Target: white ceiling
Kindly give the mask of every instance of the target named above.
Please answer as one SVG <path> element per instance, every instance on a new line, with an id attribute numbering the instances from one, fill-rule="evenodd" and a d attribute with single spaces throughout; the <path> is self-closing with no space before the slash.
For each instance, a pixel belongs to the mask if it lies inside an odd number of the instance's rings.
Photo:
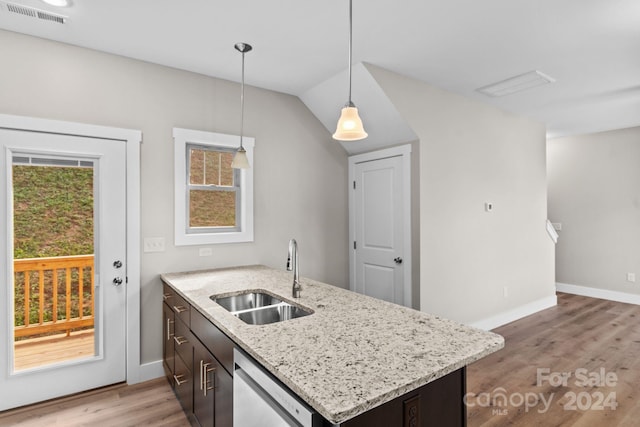
<path id="1" fill-rule="evenodd" d="M 366 62 L 546 123 L 549 137 L 640 126 L 640 0 L 354 0 L 354 63 Z M 240 54 L 232 48 L 237 41 L 249 42 L 255 49 L 246 56 L 246 84 L 301 96 L 347 68 L 348 0 L 277 0 L 273 1 L 225 0 L 75 0 L 73 7 L 61 9 L 46 5 L 39 0 L 13 0 L 13 2 L 67 15 L 70 20 L 62 25 L 9 13 L 4 6 L 0 7 L 0 28 L 55 40 L 235 81 L 240 79 Z M 500 98 L 491 98 L 476 92 L 477 88 L 533 70 L 539 70 L 556 79 L 556 83 Z M 347 84 L 345 80 L 344 96 L 336 102 L 341 106 L 347 99 Z M 368 107 L 354 97 L 361 111 Z"/>

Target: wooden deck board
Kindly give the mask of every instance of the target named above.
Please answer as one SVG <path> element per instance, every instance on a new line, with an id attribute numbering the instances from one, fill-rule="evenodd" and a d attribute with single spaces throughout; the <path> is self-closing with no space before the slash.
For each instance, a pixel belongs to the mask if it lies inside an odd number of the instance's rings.
<path id="1" fill-rule="evenodd" d="M 67 337 L 65 333 L 46 337 L 36 338 L 19 341 L 15 342 L 14 366 L 15 370 L 21 370 L 71 360 L 88 357 L 94 355 L 94 329 L 73 332 Z"/>

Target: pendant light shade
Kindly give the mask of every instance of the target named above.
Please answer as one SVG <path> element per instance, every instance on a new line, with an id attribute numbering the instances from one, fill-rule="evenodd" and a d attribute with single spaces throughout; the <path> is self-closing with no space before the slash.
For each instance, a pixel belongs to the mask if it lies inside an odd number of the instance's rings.
<path id="1" fill-rule="evenodd" d="M 236 50 L 242 53 L 242 69 L 241 92 L 241 116 L 240 139 L 240 145 L 234 156 L 231 167 L 235 169 L 249 169 L 250 165 L 247 156 L 246 151 L 243 146 L 243 131 L 244 109 L 244 71 L 245 53 L 252 50 L 252 46 L 246 43 L 238 43 L 234 46 Z"/>
<path id="2" fill-rule="evenodd" d="M 340 117 L 338 121 L 336 131 L 333 135 L 334 139 L 342 141 L 352 141 L 365 139 L 368 135 L 364 129 L 362 121 L 359 116 L 358 110 L 351 99 L 352 79 L 352 0 L 349 0 L 349 82 L 349 88 L 348 101 L 342 109 Z"/>
<path id="3" fill-rule="evenodd" d="M 334 139 L 344 141 L 351 141 L 360 140 L 366 138 L 368 135 L 364 129 L 361 119 L 358 114 L 358 109 L 351 102 L 351 105 L 347 105 L 341 109 L 341 115 L 337 124 L 336 132 L 332 135 Z"/>
<path id="4" fill-rule="evenodd" d="M 236 152 L 234 156 L 233 160 L 230 166 L 235 169 L 249 169 L 250 166 L 246 152 L 245 147 L 240 147 Z"/>

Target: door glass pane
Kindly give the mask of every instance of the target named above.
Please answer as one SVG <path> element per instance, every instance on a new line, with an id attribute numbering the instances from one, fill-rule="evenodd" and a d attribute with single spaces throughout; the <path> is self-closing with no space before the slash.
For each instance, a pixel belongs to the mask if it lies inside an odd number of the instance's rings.
<path id="1" fill-rule="evenodd" d="M 94 333 L 94 168 L 93 161 L 68 159 L 24 154 L 13 156 L 12 176 L 13 188 L 14 298 L 14 371 L 95 356 Z"/>

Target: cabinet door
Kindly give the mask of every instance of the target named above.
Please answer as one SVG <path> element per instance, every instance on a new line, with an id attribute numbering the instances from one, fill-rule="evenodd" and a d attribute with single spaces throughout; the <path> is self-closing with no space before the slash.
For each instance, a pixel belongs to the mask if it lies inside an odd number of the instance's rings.
<path id="1" fill-rule="evenodd" d="M 165 373 L 172 386 L 174 386 L 174 380 L 173 376 L 174 372 L 174 334 L 175 330 L 174 326 L 175 318 L 173 309 L 163 302 L 162 306 L 163 310 L 163 362 Z"/>
<path id="2" fill-rule="evenodd" d="M 215 391 L 215 403 L 216 407 L 215 418 L 215 427 L 233 427 L 233 377 L 224 369 L 217 369 L 215 375 L 216 386 Z"/>
<path id="3" fill-rule="evenodd" d="M 233 385 L 232 376 L 222 367 L 214 356 L 196 338 L 194 346 L 194 416 L 202 427 L 233 427 Z"/>
<path id="4" fill-rule="evenodd" d="M 213 427 L 215 424 L 215 410 L 216 372 L 219 368 L 217 361 L 205 347 L 197 340 L 195 340 L 194 347 L 194 369 L 193 378 L 194 398 L 194 415 L 201 427 Z"/>

